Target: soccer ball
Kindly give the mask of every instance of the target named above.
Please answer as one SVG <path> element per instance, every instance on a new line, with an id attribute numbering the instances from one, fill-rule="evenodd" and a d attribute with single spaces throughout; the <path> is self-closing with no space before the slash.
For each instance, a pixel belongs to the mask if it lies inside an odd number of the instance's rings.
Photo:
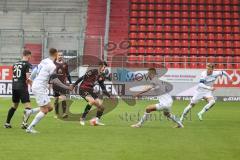
<path id="1" fill-rule="evenodd" d="M 92 126 L 96 126 L 97 124 L 97 119 L 96 118 L 92 118 L 90 121 L 90 125 Z"/>

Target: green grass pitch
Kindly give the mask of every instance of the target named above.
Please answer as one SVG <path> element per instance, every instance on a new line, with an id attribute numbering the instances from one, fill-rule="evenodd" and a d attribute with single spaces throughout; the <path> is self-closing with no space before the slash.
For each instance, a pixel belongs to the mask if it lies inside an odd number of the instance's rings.
<path id="1" fill-rule="evenodd" d="M 0 126 L 0 160 L 41 160 L 45 159 L 54 160 L 144 160 L 157 160 L 161 159 L 166 160 L 240 160 L 240 106 L 239 102 L 217 102 L 213 109 L 204 116 L 204 121 L 200 122 L 195 115 L 203 106 L 204 102 L 199 103 L 192 111 L 192 120 L 185 121 L 185 128 L 181 129 L 172 128 L 175 124 L 165 119 L 159 120 L 159 114 L 155 112 L 155 119 L 153 115 L 152 121 L 146 122 L 142 128 L 134 128 L 128 127 L 136 121 L 138 113 L 142 114 L 146 105 L 155 102 L 147 101 L 138 101 L 136 106 L 129 107 L 124 102 L 120 102 L 117 108 L 102 117 L 106 126 L 93 127 L 88 125 L 83 127 L 77 122 L 66 122 L 59 120 L 53 118 L 53 113 L 51 113 L 44 118 L 36 128 L 36 129 L 42 133 L 33 135 L 25 133 L 25 131 L 19 128 L 22 116 L 22 105 L 15 114 L 12 121 L 13 129 L 5 129 Z M 0 98 L 0 121 L 2 126 L 5 120 L 8 109 L 11 103 L 10 98 Z M 175 101 L 173 107 L 173 113 L 180 114 L 188 102 L 186 101 Z M 82 111 L 86 103 L 79 100 L 74 102 L 71 108 L 73 112 L 78 113 Z M 35 100 L 33 100 L 33 106 L 35 106 Z"/>

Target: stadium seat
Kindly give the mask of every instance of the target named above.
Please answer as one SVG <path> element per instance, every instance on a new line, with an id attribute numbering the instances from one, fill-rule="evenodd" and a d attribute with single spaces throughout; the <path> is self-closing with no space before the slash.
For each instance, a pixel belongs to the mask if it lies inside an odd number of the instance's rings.
<path id="1" fill-rule="evenodd" d="M 181 46 L 186 47 L 190 46 L 189 45 L 188 41 L 187 40 L 183 40 Z"/>
<path id="2" fill-rule="evenodd" d="M 215 31 L 215 32 L 222 33 L 223 31 L 223 27 L 219 26 L 218 25 Z"/>
<path id="3" fill-rule="evenodd" d="M 130 54 L 134 54 L 138 52 L 137 51 L 136 47 L 130 47 L 129 52 Z"/>
<path id="4" fill-rule="evenodd" d="M 154 47 L 155 45 L 154 41 L 152 40 L 147 40 L 146 43 L 146 45 L 150 47 Z"/>
<path id="5" fill-rule="evenodd" d="M 139 18 L 138 21 L 139 24 L 141 24 L 145 25 L 147 22 L 145 18 Z"/>
<path id="6" fill-rule="evenodd" d="M 175 32 L 180 32 L 181 30 L 180 26 L 173 26 L 172 31 Z"/>
<path id="7" fill-rule="evenodd" d="M 171 19 L 169 18 L 165 18 L 164 21 L 164 25 L 171 25 Z"/>
<path id="8" fill-rule="evenodd" d="M 140 25 L 139 27 L 139 31 L 143 32 L 147 30 L 145 25 Z"/>
<path id="9" fill-rule="evenodd" d="M 157 18 L 161 18 L 164 17 L 164 12 L 161 11 L 157 11 L 155 15 L 156 15 Z"/>
<path id="10" fill-rule="evenodd" d="M 218 54 L 222 54 L 220 55 L 225 54 L 223 48 L 217 48 L 216 53 Z"/>
<path id="11" fill-rule="evenodd" d="M 155 34 L 152 32 L 148 32 L 147 35 L 147 39 L 155 39 Z"/>
<path id="12" fill-rule="evenodd" d="M 192 11 L 196 11 L 197 9 L 197 5 L 195 5 L 191 4 L 190 6 L 190 10 Z M 193 13 L 191 11 L 191 14 L 190 15 Z"/>
<path id="13" fill-rule="evenodd" d="M 198 37 L 196 33 L 191 33 L 190 35 L 190 39 L 194 40 L 198 39 Z"/>
<path id="14" fill-rule="evenodd" d="M 152 11 L 148 11 L 147 13 L 147 17 L 152 18 L 154 17 L 154 12 Z"/>
<path id="15" fill-rule="evenodd" d="M 196 40 L 191 40 L 190 42 L 190 46 L 193 47 L 197 47 L 198 45 Z"/>
<path id="16" fill-rule="evenodd" d="M 233 33 L 235 34 L 239 34 L 240 33 L 240 29 L 238 25 L 238 27 L 234 26 L 233 29 Z"/>
<path id="17" fill-rule="evenodd" d="M 224 40 L 223 34 L 221 33 L 217 33 L 216 35 L 216 39 L 219 40 Z"/>
<path id="18" fill-rule="evenodd" d="M 181 42 L 178 40 L 174 40 L 172 44 L 172 46 L 177 47 L 181 47 Z"/>
<path id="19" fill-rule="evenodd" d="M 161 25 L 163 24 L 163 19 L 161 18 L 157 18 L 156 21 L 156 25 Z M 163 26 L 161 26 L 161 27 L 162 27 Z"/>
<path id="20" fill-rule="evenodd" d="M 198 52 L 197 48 L 190 48 L 190 54 L 191 54 L 195 55 L 199 53 Z"/>
<path id="21" fill-rule="evenodd" d="M 139 45 L 138 44 L 136 40 L 130 40 L 130 42 L 131 46 L 135 47 Z"/>
<path id="22" fill-rule="evenodd" d="M 188 54 L 189 52 L 188 48 L 184 47 L 183 49 L 182 47 L 182 54 Z"/>
<path id="23" fill-rule="evenodd" d="M 156 33 L 156 39 L 163 39 L 164 38 L 162 33 Z"/>
<path id="24" fill-rule="evenodd" d="M 164 60 L 163 56 L 157 55 L 156 54 L 155 59 L 157 62 L 163 62 Z"/>
<path id="25" fill-rule="evenodd" d="M 210 47 L 215 47 L 216 46 L 215 41 L 208 41 L 208 42 L 207 46 Z"/>
<path id="26" fill-rule="evenodd" d="M 233 45 L 231 41 L 225 41 L 225 43 L 224 47 L 230 48 L 234 46 Z"/>
<path id="27" fill-rule="evenodd" d="M 175 4 L 173 5 L 172 6 L 173 10 L 175 11 L 179 11 L 181 7 L 179 4 Z"/>
<path id="28" fill-rule="evenodd" d="M 215 17 L 219 19 L 222 19 L 223 15 L 222 17 L 222 12 L 218 12 L 220 11 L 216 12 L 215 13 Z"/>
<path id="29" fill-rule="evenodd" d="M 215 63 L 215 57 L 213 56 L 208 56 L 207 58 L 207 62 L 210 63 Z"/>
<path id="30" fill-rule="evenodd" d="M 138 45 L 142 47 L 146 45 L 145 40 L 139 40 L 138 43 Z"/>
<path id="31" fill-rule="evenodd" d="M 173 49 L 173 54 L 178 55 L 176 54 L 180 55 L 181 53 L 181 49 L 176 47 L 174 48 Z"/>
<path id="32" fill-rule="evenodd" d="M 147 8 L 149 12 L 150 11 L 154 11 L 154 7 L 155 9 L 154 4 L 148 4 Z"/>
<path id="33" fill-rule="evenodd" d="M 130 25 L 130 31 L 137 31 L 137 25 Z"/>
<path id="34" fill-rule="evenodd" d="M 178 33 L 173 33 L 172 35 L 172 39 L 176 39 L 176 40 L 180 39 L 180 34 Z"/>
<path id="35" fill-rule="evenodd" d="M 145 33 L 141 33 L 141 31 L 138 35 L 138 38 L 141 39 L 145 39 L 146 38 L 146 34 Z"/>
<path id="36" fill-rule="evenodd" d="M 208 36 L 208 40 L 214 40 L 215 38 L 215 37 L 213 33 L 209 33 Z"/>
<path id="37" fill-rule="evenodd" d="M 213 48 L 208 48 L 207 51 L 208 49 L 208 54 L 211 55 L 216 55 L 216 50 Z"/>
<path id="38" fill-rule="evenodd" d="M 206 47 L 207 46 L 207 42 L 203 40 L 200 40 L 199 42 L 199 46 L 202 47 Z"/>
<path id="39" fill-rule="evenodd" d="M 172 37 L 171 33 L 165 33 L 164 35 L 165 39 L 170 40 L 168 39 L 172 39 Z"/>
<path id="40" fill-rule="evenodd" d="M 131 4 L 131 10 L 134 11 L 132 10 L 137 10 L 138 9 L 138 5 L 136 4 Z"/>
<path id="41" fill-rule="evenodd" d="M 196 13 L 194 9 L 193 13 L 191 10 L 190 14 L 190 18 L 192 18 L 190 19 L 197 18 L 197 11 Z"/>
<path id="42" fill-rule="evenodd" d="M 144 18 L 146 17 L 147 13 L 146 11 L 140 11 L 139 13 L 139 17 Z"/>
<path id="43" fill-rule="evenodd" d="M 137 34 L 135 33 L 130 33 L 129 36 L 130 40 L 131 39 L 137 38 Z"/>
<path id="44" fill-rule="evenodd" d="M 146 4 L 140 4 L 140 5 L 139 9 L 142 10 L 147 10 L 147 8 Z"/>
<path id="45" fill-rule="evenodd" d="M 199 39 L 204 40 L 208 39 L 207 38 L 206 34 L 205 33 L 202 33 L 198 34 Z"/>
<path id="46" fill-rule="evenodd" d="M 145 52 L 145 48 L 143 47 L 139 47 L 138 52 L 140 54 L 144 54 Z"/>
<path id="47" fill-rule="evenodd" d="M 138 56 L 134 55 L 128 55 L 128 61 L 136 61 L 137 63 L 138 59 Z"/>
<path id="48" fill-rule="evenodd" d="M 199 48 L 199 54 L 207 54 L 207 51 L 205 47 L 203 48 Z"/>
<path id="49" fill-rule="evenodd" d="M 226 26 L 230 26 L 231 24 L 231 23 L 230 19 L 227 19 L 223 20 L 223 25 Z"/>
<path id="50" fill-rule="evenodd" d="M 224 46 L 223 41 L 216 41 L 216 45 L 219 49 L 220 48 Z"/>
<path id="51" fill-rule="evenodd" d="M 156 42 L 156 46 L 159 47 L 164 46 L 164 42 L 161 40 L 157 40 Z"/>
<path id="52" fill-rule="evenodd" d="M 148 25 L 147 27 L 147 31 L 150 32 L 156 31 L 155 30 L 154 25 Z"/>
<path id="53" fill-rule="evenodd" d="M 163 26 L 161 25 L 157 25 L 156 27 L 156 31 L 159 32 L 163 32 Z"/>
<path id="54" fill-rule="evenodd" d="M 237 48 L 240 47 L 240 41 L 234 41 L 233 43 L 233 47 Z"/>
<path id="55" fill-rule="evenodd" d="M 234 19 L 232 22 L 232 25 L 239 26 L 240 24 L 239 20 Z"/>
<path id="56" fill-rule="evenodd" d="M 164 49 L 160 47 L 157 47 L 156 50 L 156 54 L 158 54 L 162 55 L 164 53 Z"/>
<path id="57" fill-rule="evenodd" d="M 228 55 L 232 55 L 233 54 L 233 50 L 229 48 L 226 48 L 224 52 L 224 54 Z"/>
<path id="58" fill-rule="evenodd" d="M 137 24 L 138 23 L 136 18 L 130 18 L 130 24 Z"/>
<path id="59" fill-rule="evenodd" d="M 146 50 L 147 55 L 148 54 L 152 54 L 155 55 L 155 49 L 152 47 L 148 47 Z"/>
<path id="60" fill-rule="evenodd" d="M 148 18 L 147 20 L 147 24 L 150 25 L 154 25 L 154 23 L 155 23 L 153 18 Z"/>
<path id="61" fill-rule="evenodd" d="M 171 32 L 171 26 L 167 25 L 164 26 L 164 31 L 167 32 Z"/>
<path id="62" fill-rule="evenodd" d="M 223 23 L 222 19 L 216 19 L 215 25 L 216 24 L 218 26 L 222 26 L 223 24 Z"/>
<path id="63" fill-rule="evenodd" d="M 183 32 L 187 33 L 188 31 L 188 26 L 181 26 L 181 32 Z"/>

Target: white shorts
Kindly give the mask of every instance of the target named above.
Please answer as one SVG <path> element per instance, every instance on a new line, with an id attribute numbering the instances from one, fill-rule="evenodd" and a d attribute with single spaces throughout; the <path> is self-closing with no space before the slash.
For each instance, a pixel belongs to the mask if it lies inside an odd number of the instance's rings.
<path id="1" fill-rule="evenodd" d="M 35 97 L 37 104 L 39 107 L 44 106 L 51 102 L 50 97 L 48 95 L 48 90 L 43 88 L 44 87 L 32 86 L 32 91 L 35 96 Z"/>
<path id="2" fill-rule="evenodd" d="M 168 94 L 165 94 L 159 97 L 159 102 L 160 103 L 156 104 L 156 109 L 159 111 L 163 111 L 170 112 L 171 110 L 171 106 L 172 108 L 173 101 L 172 97 Z"/>
<path id="3" fill-rule="evenodd" d="M 210 97 L 214 98 L 212 92 L 213 91 L 206 91 L 204 92 L 198 91 L 197 90 L 191 100 L 191 103 L 195 104 L 200 100 L 204 98 L 209 98 Z"/>

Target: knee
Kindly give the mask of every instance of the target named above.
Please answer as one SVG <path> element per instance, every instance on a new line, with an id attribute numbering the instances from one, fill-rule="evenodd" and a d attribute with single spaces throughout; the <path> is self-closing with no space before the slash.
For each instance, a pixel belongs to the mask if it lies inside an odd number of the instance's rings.
<path id="1" fill-rule="evenodd" d="M 48 110 L 48 112 L 51 112 L 53 109 L 53 107 L 49 107 Z"/>
<path id="2" fill-rule="evenodd" d="M 169 117 L 170 117 L 170 113 L 168 112 L 163 112 L 164 116 Z"/>
<path id="3" fill-rule="evenodd" d="M 217 102 L 213 99 L 208 102 L 212 105 L 213 105 Z"/>
<path id="4" fill-rule="evenodd" d="M 146 113 L 150 113 L 151 111 L 151 109 L 150 108 L 146 108 Z"/>

